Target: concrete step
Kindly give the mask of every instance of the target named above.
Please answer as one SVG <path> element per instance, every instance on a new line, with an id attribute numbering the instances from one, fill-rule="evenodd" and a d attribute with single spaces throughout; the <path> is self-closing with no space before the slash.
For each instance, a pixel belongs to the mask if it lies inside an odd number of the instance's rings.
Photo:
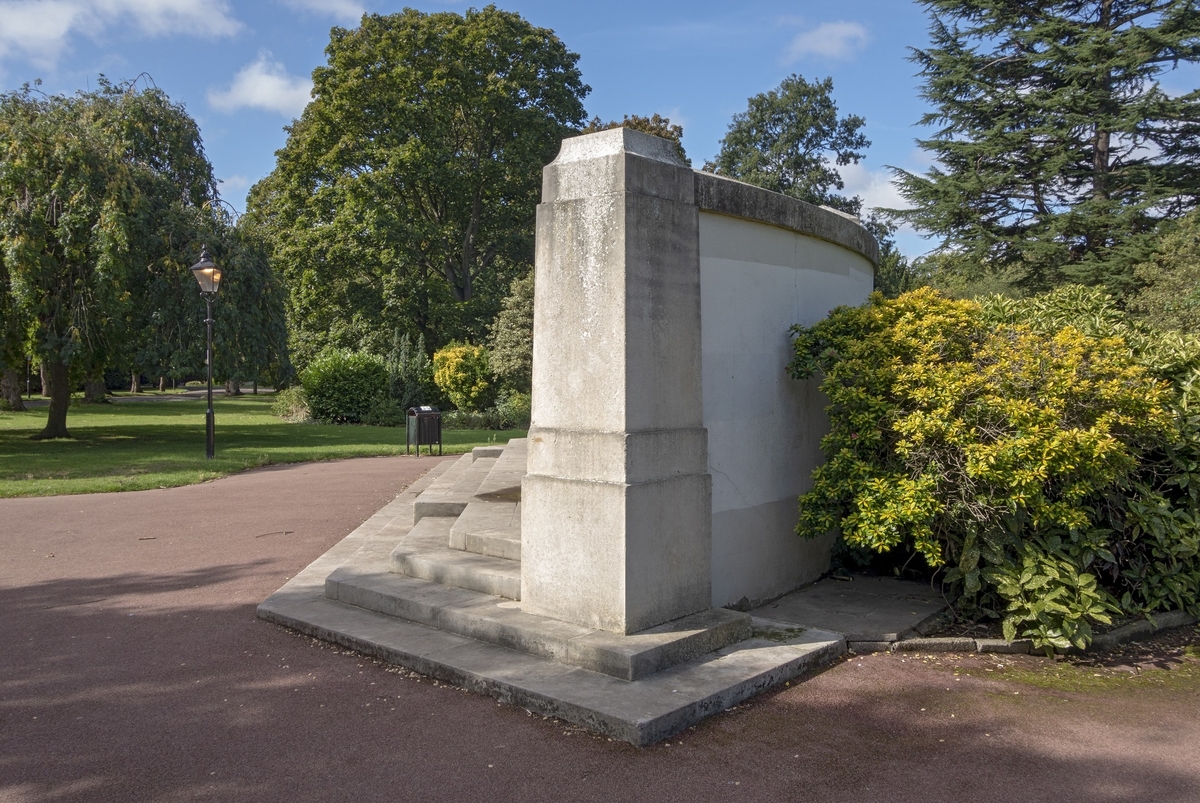
<path id="1" fill-rule="evenodd" d="M 517 602 L 389 572 L 392 557 L 418 528 L 404 522 L 419 494 L 453 466 L 448 461 L 402 493 L 350 535 L 295 576 L 257 609 L 259 617 L 546 715 L 559 717 L 632 744 L 645 745 L 680 731 L 711 714 L 833 660 L 845 652 L 845 640 L 837 634 L 755 619 L 746 632 L 744 615 L 719 609 L 631 636 L 617 636 L 525 613 Z M 425 517 L 413 545 L 445 543 L 450 520 Z M 455 550 L 459 557 L 477 557 Z"/>
<path id="2" fill-rule="evenodd" d="M 469 452 L 455 462 L 447 471 L 433 482 L 414 502 L 414 524 L 426 516 L 447 517 L 455 517 L 461 514 L 495 463 L 497 458 L 477 458 Z"/>
<path id="3" fill-rule="evenodd" d="M 492 595 L 389 572 L 374 557 L 380 550 L 364 548 L 325 579 L 325 598 L 510 649 L 630 681 L 635 681 L 743 640 L 753 635 L 750 615 L 722 609 L 712 609 L 632 635 L 624 636 L 571 624 L 523 611 L 518 603 Z"/>
<path id="4" fill-rule="evenodd" d="M 476 491 L 475 498 L 486 501 L 513 502 L 520 500 L 521 482 L 527 471 L 527 438 L 510 439 L 488 474 Z"/>
<path id="5" fill-rule="evenodd" d="M 542 715 L 561 718 L 615 739 L 643 747 L 686 729 L 706 717 L 836 660 L 845 650 L 845 642 L 838 634 L 792 628 L 754 619 L 753 637 L 633 682 L 448 632 L 423 626 L 323 597 L 320 569 L 295 577 L 257 608 L 261 618 L 413 670 Z"/>
<path id="6" fill-rule="evenodd" d="M 470 502 L 451 527 L 449 538 L 449 546 L 454 549 L 516 561 L 521 559 L 520 502 L 508 502 L 485 501 L 477 497 Z"/>
<path id="7" fill-rule="evenodd" d="M 451 528 L 449 546 L 453 548 L 484 555 L 512 560 L 521 560 L 520 510 L 520 493 L 521 481 L 526 472 L 527 452 L 527 439 L 511 439 L 491 468 L 472 499 Z"/>
<path id="8" fill-rule="evenodd" d="M 455 518 L 439 516 L 424 516 L 390 553 L 390 568 L 392 572 L 441 584 L 480 592 L 519 601 L 521 588 L 521 568 L 519 562 L 449 548 L 449 534 Z"/>

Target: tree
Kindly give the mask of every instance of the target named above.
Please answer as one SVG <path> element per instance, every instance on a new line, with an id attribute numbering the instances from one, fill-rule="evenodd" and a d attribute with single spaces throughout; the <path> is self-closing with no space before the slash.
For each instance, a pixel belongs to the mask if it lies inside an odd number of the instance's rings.
<path id="1" fill-rule="evenodd" d="M 513 282 L 509 294 L 502 302 L 502 309 L 491 324 L 488 348 L 489 352 L 489 369 L 505 389 L 523 393 L 530 393 L 532 388 L 532 350 L 534 303 L 534 277 L 532 273 Z"/>
<path id="2" fill-rule="evenodd" d="M 264 237 L 250 222 L 227 227 L 217 239 L 227 279 L 222 282 L 218 314 L 214 314 L 214 370 L 236 394 L 242 383 L 266 380 L 277 386 L 290 380 L 294 374 L 288 350 L 285 305 L 286 294 L 281 279 L 270 263 L 269 250 Z"/>
<path id="3" fill-rule="evenodd" d="M 682 144 L 683 129 L 681 125 L 671 123 L 670 119 L 655 113 L 650 117 L 625 115 L 621 122 L 613 121 L 605 123 L 597 116 L 592 118 L 582 130 L 580 134 L 588 134 L 623 127 L 632 129 L 674 142 L 678 154 L 685 164 L 690 166 L 691 162 Z"/>
<path id="4" fill-rule="evenodd" d="M 1039 290 L 1067 281 L 1103 285 L 1121 295 L 1134 285 L 1132 266 L 1150 250 L 1160 220 L 1177 218 L 1196 206 L 1200 191 L 1200 90 L 1174 96 L 1158 83 L 1164 73 L 1200 57 L 1200 12 L 1191 0 L 921 0 L 930 15 L 931 46 L 912 51 L 924 79 L 923 95 L 935 108 L 920 121 L 939 128 L 918 144 L 938 161 L 924 176 L 895 169 L 901 192 L 914 206 L 898 216 L 943 238 L 943 248 L 968 253 L 997 271 L 1020 268 L 1025 289 Z"/>
<path id="5" fill-rule="evenodd" d="M 0 97 L 0 272 L 0 325 L 4 335 L 0 359 L 10 367 L 31 347 L 41 362 L 52 402 L 43 437 L 69 437 L 65 422 L 71 389 L 83 381 L 86 397 L 102 400 L 106 370 L 181 378 L 201 372 L 204 358 L 203 304 L 188 268 L 206 242 L 224 263 L 227 278 L 217 316 L 215 361 L 218 372 L 236 379 L 240 372 L 254 379 L 265 369 L 288 372 L 281 285 L 268 264 L 262 238 L 249 228 L 237 226 L 219 208 L 212 171 L 202 148 L 198 127 L 185 110 L 149 83 L 140 90 L 136 82 L 114 85 L 101 77 L 98 90 L 69 97 L 42 95 L 30 87 Z"/>
<path id="6" fill-rule="evenodd" d="M 283 266 L 289 290 L 288 315 L 294 349 L 301 364 L 329 345 L 387 353 L 391 333 L 398 327 L 436 347 L 454 338 L 479 338 L 512 279 L 528 270 L 532 257 L 534 211 L 540 192 L 542 167 L 554 157 L 562 138 L 577 131 L 584 117 L 581 100 L 587 92 L 572 54 L 550 30 L 534 27 L 519 16 L 490 6 L 464 13 L 423 14 L 411 9 L 389 16 L 367 15 L 358 30 L 332 29 L 326 65 L 314 71 L 313 100 L 290 131 L 273 173 L 252 190 L 248 214 L 269 233 L 274 259 Z"/>
<path id="7" fill-rule="evenodd" d="M 38 438 L 70 437 L 65 424 L 71 389 L 71 370 L 99 371 L 121 338 L 131 270 L 147 249 L 151 195 L 162 188 L 161 178 L 169 181 L 171 203 L 200 204 L 216 190 L 194 121 L 156 89 L 137 90 L 133 85 L 116 86 L 102 79 L 98 90 L 70 97 L 44 96 L 30 87 L 0 96 L 0 200 L 0 242 L 14 289 L 15 302 L 29 322 L 33 344 L 49 381 L 51 402 L 46 426 Z"/>
<path id="8" fill-rule="evenodd" d="M 393 346 L 387 360 L 390 394 L 402 414 L 412 407 L 432 403 L 438 396 L 439 391 L 434 381 L 433 363 L 427 353 L 423 337 L 419 336 L 415 345 L 407 333 L 402 334 L 397 330 L 394 337 Z"/>
<path id="9" fill-rule="evenodd" d="M 836 167 L 859 162 L 870 143 L 860 131 L 865 124 L 864 118 L 854 115 L 839 117 L 831 78 L 811 84 L 798 74 L 784 79 L 778 88 L 749 98 L 747 111 L 735 115 L 714 161 L 705 164 L 704 169 L 791 196 L 807 202 L 857 214 L 862 206 L 859 198 L 844 198 L 832 191 L 844 189 L 844 183 Z"/>
<path id="10" fill-rule="evenodd" d="M 0 408 L 21 411 L 25 409 L 21 395 L 18 374 L 18 367 L 25 368 L 25 327 L 22 314 L 15 301 L 11 280 L 3 252 L 0 250 Z"/>
<path id="11" fill-rule="evenodd" d="M 1127 308 L 1136 317 L 1160 329 L 1200 335 L 1200 211 L 1192 211 L 1166 233 L 1153 257 L 1135 268 L 1135 277 L 1145 284 L 1128 299 Z"/>
<path id="12" fill-rule="evenodd" d="M 894 298 L 919 286 L 920 280 L 907 259 L 899 250 L 894 240 L 897 224 L 878 212 L 873 211 L 863 223 L 879 243 L 879 261 L 876 267 L 874 281 L 874 288 L 888 298 Z"/>

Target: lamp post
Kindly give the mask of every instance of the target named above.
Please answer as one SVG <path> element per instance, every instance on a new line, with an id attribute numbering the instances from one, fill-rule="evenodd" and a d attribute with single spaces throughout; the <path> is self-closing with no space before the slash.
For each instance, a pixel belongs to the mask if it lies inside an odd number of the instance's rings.
<path id="1" fill-rule="evenodd" d="M 213 262 L 205 245 L 202 249 L 199 261 L 190 268 L 200 285 L 200 291 L 206 302 L 207 314 L 205 321 L 207 328 L 207 347 L 206 354 L 207 376 L 206 446 L 206 459 L 214 458 L 214 418 L 212 384 L 212 362 L 213 322 L 212 303 L 218 292 L 222 276 L 221 268 Z"/>

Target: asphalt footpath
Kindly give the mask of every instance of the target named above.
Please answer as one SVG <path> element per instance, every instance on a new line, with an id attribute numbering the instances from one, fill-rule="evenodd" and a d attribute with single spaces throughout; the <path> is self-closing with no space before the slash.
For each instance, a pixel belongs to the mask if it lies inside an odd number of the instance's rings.
<path id="1" fill-rule="evenodd" d="M 1004 656 L 975 659 L 893 654 L 854 657 L 720 715 L 653 747 L 639 749 L 340 650 L 256 619 L 254 606 L 375 512 L 440 458 L 386 457 L 266 468 L 187 488 L 0 501 L 0 801 L 921 801 L 1200 801 L 1200 691 L 1170 684 L 1102 695 L 1013 683 L 998 677 Z"/>

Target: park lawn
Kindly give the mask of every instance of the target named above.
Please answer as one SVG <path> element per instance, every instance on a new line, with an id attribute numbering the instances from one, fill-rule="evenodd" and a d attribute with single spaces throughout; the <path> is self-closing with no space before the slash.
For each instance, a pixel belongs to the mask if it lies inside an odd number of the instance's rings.
<path id="1" fill-rule="evenodd" d="M 193 484 L 264 465 L 367 456 L 405 454 L 405 428 L 394 428 L 285 422 L 271 413 L 272 395 L 215 399 L 215 459 L 205 460 L 205 403 L 201 400 L 120 403 L 92 406 L 72 405 L 66 422 L 73 440 L 35 441 L 29 438 L 43 428 L 48 411 L 45 407 L 18 413 L 0 411 L 0 498 L 138 490 Z M 463 453 L 478 445 L 502 442 L 525 435 L 525 431 L 444 430 L 444 453 Z"/>

